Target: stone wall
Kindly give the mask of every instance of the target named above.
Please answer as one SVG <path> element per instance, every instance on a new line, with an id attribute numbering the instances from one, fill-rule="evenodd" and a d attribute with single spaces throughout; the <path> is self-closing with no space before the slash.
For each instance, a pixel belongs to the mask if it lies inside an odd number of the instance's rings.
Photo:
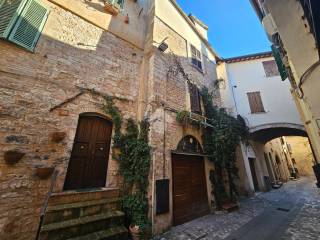
<path id="1" fill-rule="evenodd" d="M 150 173 L 150 189 L 149 193 L 150 213 L 155 233 L 161 232 L 172 225 L 172 192 L 170 192 L 170 213 L 159 216 L 155 216 L 155 180 L 169 178 L 172 184 L 171 151 L 177 148 L 178 142 L 186 135 L 193 135 L 201 142 L 201 131 L 195 128 L 184 127 L 176 121 L 176 111 L 190 110 L 190 97 L 187 84 L 181 73 L 174 73 L 168 70 L 176 69 L 175 58 L 181 63 L 192 82 L 198 85 L 212 87 L 216 78 L 216 65 L 204 55 L 203 59 L 204 71 L 200 71 L 191 64 L 188 41 L 156 17 L 149 16 L 149 22 L 145 51 L 101 29 L 81 18 L 51 3 L 47 4 L 51 12 L 35 51 L 31 53 L 5 41 L 0 42 L 0 185 L 0 239 L 34 239 L 39 222 L 40 210 L 50 187 L 51 179 L 41 180 L 34 174 L 37 166 L 54 166 L 58 172 L 57 180 L 54 186 L 54 193 L 62 190 L 80 113 L 93 112 L 105 115 L 101 108 L 104 103 L 102 97 L 80 89 L 94 89 L 99 92 L 115 97 L 115 105 L 119 108 L 124 119 L 132 118 L 141 119 L 143 115 L 148 116 L 151 124 L 150 141 L 152 148 L 152 165 Z M 106 187 L 119 187 L 117 163 L 112 157 L 110 152 Z M 21 161 L 11 166 L 7 165 L 3 159 L 4 152 L 9 150 L 18 150 L 26 154 Z M 209 172 L 214 166 L 205 160 L 208 195 L 208 202 L 211 202 Z M 53 143 L 51 139 L 53 132 L 66 132 L 67 136 L 61 143 Z M 164 53 L 157 50 L 157 44 L 168 36 L 169 49 Z M 151 5 L 148 14 L 154 14 L 154 9 Z M 217 94 L 217 104 L 220 99 Z"/>
<path id="2" fill-rule="evenodd" d="M 166 43 L 170 46 L 164 54 L 156 49 L 152 52 L 148 89 L 148 106 L 147 111 L 150 118 L 151 125 L 150 132 L 150 143 L 153 149 L 152 162 L 152 169 L 150 192 L 150 203 L 151 215 L 153 222 L 154 233 L 162 232 L 172 226 L 173 217 L 172 196 L 172 174 L 171 151 L 176 149 L 179 142 L 185 135 L 193 135 L 202 144 L 201 131 L 195 128 L 183 126 L 176 121 L 176 111 L 186 110 L 190 111 L 190 97 L 186 79 L 182 77 L 181 73 L 174 74 L 169 70 L 176 69 L 175 57 L 181 63 L 185 71 L 189 76 L 191 81 L 198 85 L 199 88 L 206 86 L 210 87 L 216 78 L 215 64 L 204 57 L 205 71 L 201 72 L 192 65 L 189 57 L 188 48 L 188 41 L 182 37 L 159 19 L 155 17 L 154 24 L 154 36 L 155 42 L 160 42 L 167 37 Z M 155 180 L 166 178 L 170 180 L 170 213 L 156 216 L 155 211 L 156 203 L 154 198 L 151 197 L 155 195 Z M 208 203 L 211 202 L 211 185 L 209 179 L 209 171 L 214 167 L 205 159 L 208 196 Z"/>
<path id="3" fill-rule="evenodd" d="M 92 88 L 103 93 L 123 99 L 115 100 L 115 104 L 119 107 L 124 118 L 136 118 L 141 63 L 143 56 L 142 51 L 61 8 L 49 3 L 51 13 L 34 54 L 4 41 L 0 41 L 0 181 L 0 239 L 30 240 L 34 239 L 39 222 L 40 211 L 50 186 L 50 179 L 40 180 L 35 174 L 36 167 L 40 165 L 55 166 L 59 172 L 54 191 L 61 191 L 62 189 L 75 134 L 79 114 L 85 112 L 97 112 L 103 114 L 101 107 L 104 102 L 101 97 L 85 93 L 52 111 L 50 109 L 81 93 L 78 87 Z M 9 150 L 18 150 L 26 154 L 21 161 L 11 167 L 4 162 L 4 152 Z M 117 165 L 110 155 L 107 182 L 107 186 L 112 187 L 118 186 Z M 52 143 L 51 134 L 56 131 L 62 131 L 67 133 L 66 139 L 60 143 Z"/>
<path id="4" fill-rule="evenodd" d="M 307 138 L 299 137 L 285 137 L 285 141 L 291 146 L 291 152 L 290 157 L 295 160 L 291 160 L 294 162 L 294 166 L 298 169 L 300 177 L 301 176 L 314 176 L 314 174 L 313 167 L 315 163 L 309 141 Z"/>

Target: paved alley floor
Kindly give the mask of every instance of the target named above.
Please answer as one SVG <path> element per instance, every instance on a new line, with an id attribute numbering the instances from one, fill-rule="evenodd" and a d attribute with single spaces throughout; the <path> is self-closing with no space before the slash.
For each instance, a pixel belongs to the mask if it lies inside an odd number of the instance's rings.
<path id="1" fill-rule="evenodd" d="M 285 184 L 282 188 L 265 193 L 260 193 L 255 197 L 241 200 L 240 210 L 228 214 L 208 215 L 185 224 L 173 228 L 168 232 L 153 239 L 158 240 L 194 240 L 198 239 L 205 240 L 219 240 L 223 239 L 230 240 L 320 240 L 320 189 L 316 188 L 315 183 L 315 179 L 302 178 L 297 181 L 291 181 Z"/>

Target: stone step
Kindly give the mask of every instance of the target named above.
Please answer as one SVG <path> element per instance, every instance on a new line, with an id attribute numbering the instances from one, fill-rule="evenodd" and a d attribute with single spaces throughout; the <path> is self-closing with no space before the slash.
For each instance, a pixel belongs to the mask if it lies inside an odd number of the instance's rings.
<path id="1" fill-rule="evenodd" d="M 128 238 L 128 232 L 126 228 L 124 227 L 113 227 L 115 228 L 110 228 L 110 229 L 92 233 L 87 235 L 73 238 L 67 239 L 68 240 L 127 240 Z"/>
<path id="2" fill-rule="evenodd" d="M 84 236 L 93 233 L 119 226 L 123 226 L 124 218 L 124 213 L 119 211 L 110 212 L 89 216 L 82 217 L 77 219 L 68 220 L 54 223 L 46 224 L 41 227 L 40 240 L 63 240 L 76 237 Z"/>
<path id="3" fill-rule="evenodd" d="M 104 199 L 89 201 L 73 203 L 62 204 L 60 205 L 48 206 L 45 216 L 44 220 L 44 224 L 54 223 L 63 220 L 63 221 L 80 218 L 82 217 L 105 213 L 114 211 L 118 209 L 118 202 L 119 202 L 118 198 L 113 198 L 111 199 Z"/>
<path id="4" fill-rule="evenodd" d="M 59 193 L 53 193 L 50 197 L 48 204 L 50 206 L 52 206 L 64 204 L 81 202 L 88 201 L 98 200 L 103 199 L 118 198 L 119 196 L 119 189 L 111 188 L 102 188 L 100 189 L 86 189 L 82 191 L 66 191 Z"/>

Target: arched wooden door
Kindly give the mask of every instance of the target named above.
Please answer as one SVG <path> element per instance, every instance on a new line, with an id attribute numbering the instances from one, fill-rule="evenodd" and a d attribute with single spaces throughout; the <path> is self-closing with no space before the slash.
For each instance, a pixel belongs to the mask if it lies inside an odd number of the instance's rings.
<path id="1" fill-rule="evenodd" d="M 67 174 L 64 186 L 64 190 L 69 190 L 89 188 L 97 188 L 105 186 L 107 173 L 109 152 L 112 132 L 112 123 L 109 121 L 97 115 L 80 115 L 72 152 L 68 167 Z"/>

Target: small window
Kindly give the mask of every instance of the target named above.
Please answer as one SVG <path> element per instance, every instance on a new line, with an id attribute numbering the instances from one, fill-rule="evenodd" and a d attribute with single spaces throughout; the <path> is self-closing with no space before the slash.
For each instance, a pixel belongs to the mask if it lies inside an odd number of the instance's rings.
<path id="1" fill-rule="evenodd" d="M 262 62 L 266 76 L 267 77 L 272 77 L 281 75 L 279 73 L 279 71 L 275 60 L 269 60 L 271 61 L 266 61 Z"/>
<path id="2" fill-rule="evenodd" d="M 197 67 L 197 68 L 201 70 L 203 69 L 202 65 L 202 61 L 201 52 L 198 50 L 192 45 L 191 46 L 192 62 L 193 65 Z"/>
<path id="3" fill-rule="evenodd" d="M 248 98 L 251 111 L 251 113 L 260 113 L 265 112 L 264 107 L 262 101 L 260 92 L 249 92 L 251 93 L 247 93 Z"/>
<path id="4" fill-rule="evenodd" d="M 198 87 L 194 84 L 190 84 L 189 88 L 190 94 L 191 112 L 201 115 L 202 114 L 201 107 L 201 98 L 200 93 Z"/>

